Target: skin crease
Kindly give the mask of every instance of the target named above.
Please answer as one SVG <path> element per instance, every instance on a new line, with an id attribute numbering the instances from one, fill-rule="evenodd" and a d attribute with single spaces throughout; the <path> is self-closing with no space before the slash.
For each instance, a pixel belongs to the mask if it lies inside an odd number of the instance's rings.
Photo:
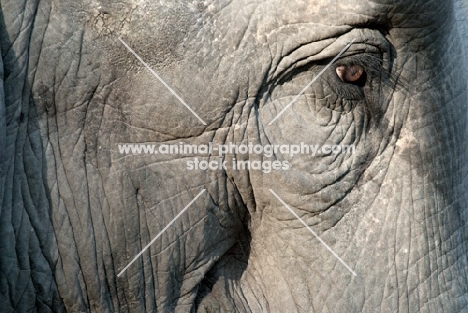
<path id="1" fill-rule="evenodd" d="M 454 19 L 452 1 L 284 1 L 276 0 L 190 1 L 14 1 L 0 0 L 2 11 L 0 33 L 2 70 L 0 142 L 6 151 L 0 155 L 2 208 L 0 219 L 0 305 L 7 312 L 449 312 L 464 312 L 468 306 L 467 267 L 467 145 L 467 72 L 461 27 Z M 289 156 L 279 153 L 274 159 L 291 164 L 289 169 L 270 172 L 228 170 L 188 171 L 188 159 L 217 160 L 219 156 L 123 155 L 118 152 L 118 143 L 244 144 L 326 144 L 355 145 L 355 154 Z M 127 50 L 118 37 L 129 45 L 205 122 L 204 126 Z M 121 277 L 116 276 L 201 190 L 205 191 L 186 211 Z M 274 190 L 357 275 L 352 275 L 268 190 Z M 267 125 L 353 38 L 354 42 L 335 65 L 330 66 L 272 125 Z M 259 161 L 271 160 L 257 154 L 227 154 L 224 159 Z M 363 78 L 364 84 L 350 84 Z"/>

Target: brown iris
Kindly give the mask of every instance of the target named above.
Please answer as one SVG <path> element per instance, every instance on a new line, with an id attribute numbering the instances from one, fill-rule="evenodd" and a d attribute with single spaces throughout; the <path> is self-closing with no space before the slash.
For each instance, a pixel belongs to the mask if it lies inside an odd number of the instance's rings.
<path id="1" fill-rule="evenodd" d="M 354 83 L 358 82 L 361 77 L 363 77 L 364 71 L 364 70 L 361 66 L 357 65 L 348 66 L 344 65 L 340 65 L 336 67 L 336 73 L 339 78 L 344 82 Z"/>

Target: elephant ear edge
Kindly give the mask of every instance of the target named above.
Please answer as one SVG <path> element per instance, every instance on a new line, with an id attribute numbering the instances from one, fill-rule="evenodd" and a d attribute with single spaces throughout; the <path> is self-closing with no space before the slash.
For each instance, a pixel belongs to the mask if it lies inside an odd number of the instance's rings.
<path id="1" fill-rule="evenodd" d="M 454 0 L 454 14 L 456 22 L 456 25 L 462 46 L 465 53 L 464 54 L 465 56 L 468 52 L 468 0 Z M 464 62 L 468 62 L 465 58 L 461 58 Z"/>
<path id="2" fill-rule="evenodd" d="M 38 116 L 31 98 L 31 90 L 29 79 L 31 67 L 29 53 L 40 0 L 23 1 L 0 1 L 0 181 L 0 305 L 2 312 L 62 312 L 64 309 L 54 276 L 54 269 L 57 262 L 57 246 L 50 215 L 50 207 L 45 186 L 43 148 L 39 127 Z"/>

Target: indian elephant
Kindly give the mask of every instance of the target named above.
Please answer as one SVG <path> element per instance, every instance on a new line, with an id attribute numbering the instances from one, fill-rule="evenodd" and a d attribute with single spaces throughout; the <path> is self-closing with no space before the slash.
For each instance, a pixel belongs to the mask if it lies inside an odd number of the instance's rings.
<path id="1" fill-rule="evenodd" d="M 0 305 L 3 312 L 468 312 L 467 248 L 468 126 L 468 71 L 466 42 L 468 5 L 460 1 L 357 0 L 220 0 L 164 1 L 136 0 L 1 0 L 0 161 Z M 119 149 L 123 143 L 170 145 L 260 145 L 329 144 L 353 146 L 355 152 L 333 154 L 243 153 L 235 150 L 224 153 L 122 153 Z M 254 168 L 240 169 L 229 165 L 234 159 L 249 162 L 279 161 L 284 166 L 269 170 Z M 224 161 L 228 166 L 204 170 L 193 167 L 195 161 Z"/>

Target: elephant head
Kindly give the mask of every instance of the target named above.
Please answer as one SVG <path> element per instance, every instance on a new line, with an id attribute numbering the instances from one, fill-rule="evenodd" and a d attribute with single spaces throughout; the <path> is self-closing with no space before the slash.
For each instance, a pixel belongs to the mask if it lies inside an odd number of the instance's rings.
<path id="1" fill-rule="evenodd" d="M 467 261 L 468 114 L 466 45 L 468 5 L 459 1 L 319 1 L 297 0 L 169 1 L 51 0 L 1 0 L 1 33 L 0 180 L 1 209 L 0 300 L 5 312 L 462 312 L 468 305 Z M 331 147 L 352 147 L 352 153 L 331 153 Z"/>

